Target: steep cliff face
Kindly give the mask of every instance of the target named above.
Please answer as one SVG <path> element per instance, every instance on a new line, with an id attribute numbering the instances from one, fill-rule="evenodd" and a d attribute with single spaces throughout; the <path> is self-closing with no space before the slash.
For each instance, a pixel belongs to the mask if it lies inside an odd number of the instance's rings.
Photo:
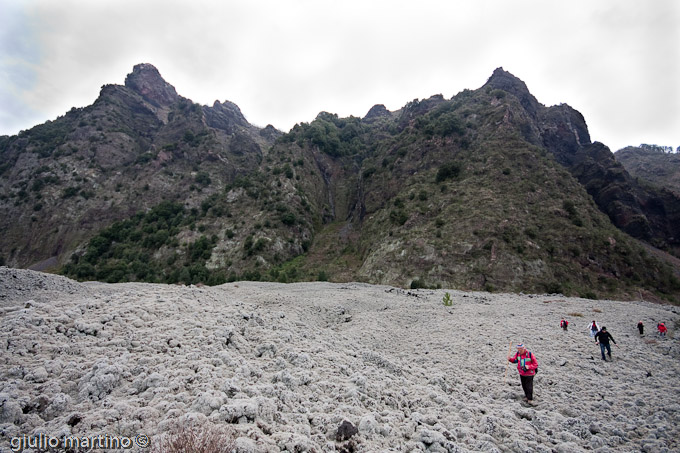
<path id="1" fill-rule="evenodd" d="M 615 226 L 636 238 L 641 239 L 676 255 L 680 254 L 680 218 L 677 213 L 680 209 L 680 198 L 669 192 L 640 184 L 624 168 L 604 144 L 591 142 L 585 119 L 579 112 L 565 104 L 549 107 L 542 106 L 529 92 L 525 84 L 515 77 L 499 68 L 495 70 L 485 87 L 492 90 L 499 89 L 516 98 L 530 119 L 536 122 L 518 120 L 511 122 L 528 142 L 544 147 L 554 156 L 555 160 L 569 170 L 594 199 L 601 211 L 607 215 Z"/>
<path id="2" fill-rule="evenodd" d="M 555 156 L 556 160 L 566 167 L 586 189 L 596 202 L 599 208 L 608 215 L 614 225 L 634 237 L 644 240 L 677 256 L 680 252 L 680 197 L 671 192 L 639 183 L 615 158 L 608 147 L 598 142 L 590 143 L 581 115 L 574 111 L 568 115 L 555 116 L 544 128 L 543 137 L 546 148 Z"/>

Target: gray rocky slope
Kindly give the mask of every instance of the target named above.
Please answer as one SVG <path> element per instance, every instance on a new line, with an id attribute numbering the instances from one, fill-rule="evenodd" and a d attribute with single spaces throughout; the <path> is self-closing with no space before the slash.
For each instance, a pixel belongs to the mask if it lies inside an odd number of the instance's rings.
<path id="1" fill-rule="evenodd" d="M 11 451 L 12 437 L 36 436 L 148 435 L 153 446 L 172 437 L 176 424 L 227 427 L 239 452 L 317 451 L 580 452 L 678 451 L 680 447 L 680 348 L 673 334 L 679 318 L 676 307 L 639 302 L 598 301 L 554 296 L 451 292 L 453 306 L 442 305 L 443 290 L 402 290 L 381 285 L 317 283 L 285 284 L 242 282 L 207 288 L 134 283 L 115 284 L 79 283 L 57 276 L 1 267 L 0 278 L 0 451 Z M 541 364 L 535 382 L 536 406 L 524 406 L 516 368 L 505 365 L 509 345 L 523 340 Z M 593 319 L 606 326 L 618 343 L 612 362 L 601 362 L 598 348 L 586 333 L 586 324 Z M 667 339 L 657 338 L 651 330 L 662 319 L 671 328 Z M 345 420 L 359 430 L 348 439 L 336 435 Z M 642 318 L 649 329 L 644 338 L 637 335 L 636 324 Z M 557 327 L 562 316 L 572 322 L 567 333 Z"/>

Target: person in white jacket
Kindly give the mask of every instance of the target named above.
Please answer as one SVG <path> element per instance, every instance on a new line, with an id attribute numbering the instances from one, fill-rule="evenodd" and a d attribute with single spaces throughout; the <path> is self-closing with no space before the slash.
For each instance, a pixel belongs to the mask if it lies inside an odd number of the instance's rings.
<path id="1" fill-rule="evenodd" d="M 588 330 L 590 337 L 594 337 L 600 330 L 600 328 L 598 324 L 597 324 L 595 320 L 594 319 L 590 325 L 589 323 Z"/>

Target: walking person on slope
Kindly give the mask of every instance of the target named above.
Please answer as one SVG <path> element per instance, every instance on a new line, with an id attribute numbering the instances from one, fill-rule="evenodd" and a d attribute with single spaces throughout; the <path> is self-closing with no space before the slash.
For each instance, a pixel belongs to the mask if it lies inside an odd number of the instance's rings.
<path id="1" fill-rule="evenodd" d="M 660 337 L 665 337 L 666 335 L 667 329 L 664 323 L 663 322 L 659 322 L 661 323 L 658 323 L 657 327 L 659 334 Z"/>
<path id="2" fill-rule="evenodd" d="M 642 336 L 644 333 L 644 325 L 642 320 L 641 319 L 637 325 L 637 327 L 639 331 L 640 336 Z"/>
<path id="3" fill-rule="evenodd" d="M 565 331 L 569 330 L 568 329 L 568 325 L 569 323 L 566 319 L 562 319 L 560 322 L 560 327 Z"/>
<path id="4" fill-rule="evenodd" d="M 596 334 L 600 329 L 598 324 L 597 324 L 595 320 L 593 320 L 591 324 L 588 327 L 588 331 L 590 335 L 590 337 L 594 337 Z"/>
<path id="5" fill-rule="evenodd" d="M 524 400 L 533 406 L 533 380 L 538 364 L 533 354 L 525 348 L 523 344 L 517 344 L 517 353 L 513 356 L 508 356 L 508 361 L 512 363 L 517 363 L 517 367 L 519 372 L 522 387 L 525 394 Z"/>
<path id="6" fill-rule="evenodd" d="M 601 354 L 602 356 L 602 360 L 606 361 L 605 354 L 605 349 L 606 347 L 607 353 L 611 361 L 611 351 L 610 340 L 616 344 L 616 342 L 612 336 L 607 332 L 606 327 L 602 327 L 602 328 L 595 336 L 595 343 L 600 345 Z"/>

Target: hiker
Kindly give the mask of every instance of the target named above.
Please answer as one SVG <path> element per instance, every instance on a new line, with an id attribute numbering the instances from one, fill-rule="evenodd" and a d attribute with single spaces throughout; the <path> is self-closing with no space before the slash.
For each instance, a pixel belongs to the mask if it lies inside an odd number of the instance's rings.
<path id="1" fill-rule="evenodd" d="M 517 351 L 514 356 L 508 356 L 508 361 L 512 363 L 517 363 L 517 368 L 519 372 L 522 387 L 525 394 L 524 400 L 533 406 L 533 379 L 538 367 L 537 361 L 532 353 L 525 348 L 523 344 L 516 344 Z"/>
<path id="2" fill-rule="evenodd" d="M 597 324 L 595 320 L 593 320 L 591 324 L 588 326 L 588 330 L 591 338 L 595 336 L 600 329 L 598 324 Z"/>
<path id="3" fill-rule="evenodd" d="M 638 330 L 640 335 L 642 336 L 644 333 L 644 325 L 642 320 L 641 319 L 637 325 Z"/>
<path id="4" fill-rule="evenodd" d="M 595 343 L 600 345 L 601 354 L 602 356 L 602 360 L 606 361 L 605 354 L 605 349 L 607 350 L 607 354 L 611 361 L 611 351 L 610 340 L 616 344 L 616 342 L 612 336 L 607 332 L 606 327 L 603 326 L 599 332 L 595 336 Z"/>
<path id="5" fill-rule="evenodd" d="M 568 324 L 569 324 L 567 320 L 563 319 L 560 322 L 560 327 L 565 331 L 569 330 L 568 329 Z"/>
<path id="6" fill-rule="evenodd" d="M 657 326 L 658 332 L 660 337 L 665 337 L 666 335 L 667 329 L 664 323 L 663 322 L 659 322 Z"/>

